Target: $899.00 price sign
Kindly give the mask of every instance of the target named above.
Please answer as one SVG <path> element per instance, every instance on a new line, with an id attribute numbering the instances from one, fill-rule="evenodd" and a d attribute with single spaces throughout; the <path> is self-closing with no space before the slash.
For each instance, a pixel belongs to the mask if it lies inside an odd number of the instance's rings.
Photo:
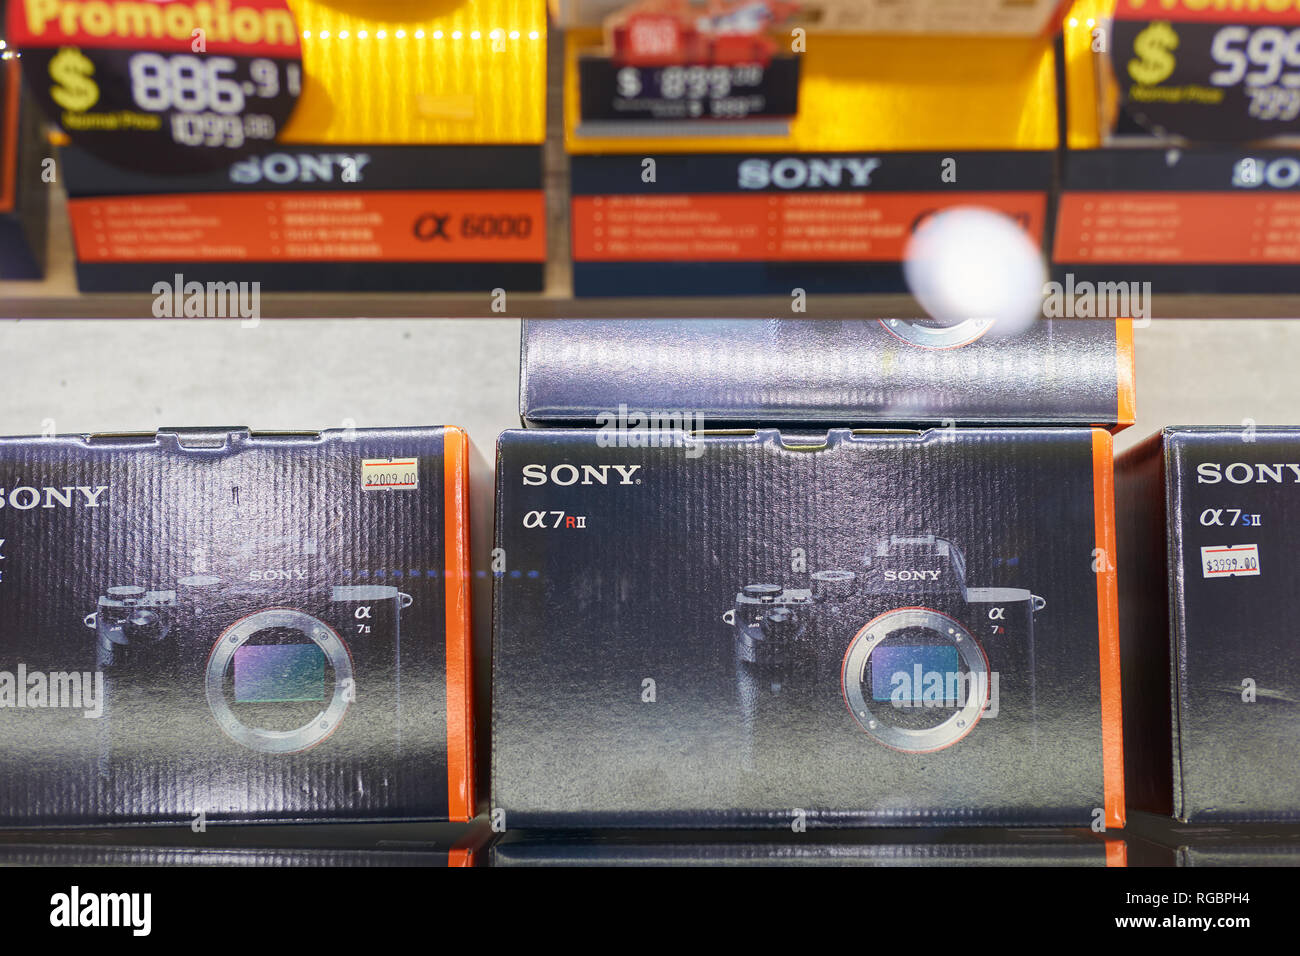
<path id="1" fill-rule="evenodd" d="M 23 55 L 25 80 L 53 119 L 76 144 L 115 164 L 150 172 L 185 172 L 219 168 L 275 139 L 296 105 L 302 84 L 301 54 L 296 23 L 282 0 L 221 0 L 205 3 L 10 4 L 9 32 Z"/>
<path id="2" fill-rule="evenodd" d="M 584 120 L 718 120 L 793 116 L 797 111 L 799 61 L 798 57 L 779 57 L 766 64 L 684 64 L 658 67 L 620 66 L 605 58 L 592 56 L 579 60 L 581 114 Z"/>
<path id="3" fill-rule="evenodd" d="M 1142 126 L 1159 135 L 1171 135 L 1191 141 L 1246 142 L 1300 134 L 1300 10 L 1266 11 L 1217 10 L 1213 4 L 1195 3 L 1202 10 L 1188 10 L 1184 0 L 1122 0 L 1116 11 L 1111 59 L 1125 110 Z"/>

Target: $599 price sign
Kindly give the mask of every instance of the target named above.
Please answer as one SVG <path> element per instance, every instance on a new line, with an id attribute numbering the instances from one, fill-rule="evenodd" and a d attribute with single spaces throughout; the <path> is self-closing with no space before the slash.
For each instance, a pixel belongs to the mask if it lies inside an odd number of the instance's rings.
<path id="1" fill-rule="evenodd" d="M 1124 107 L 1140 125 L 1159 135 L 1172 135 L 1189 141 L 1240 142 L 1300 134 L 1300 7 L 1285 11 L 1220 10 L 1204 3 L 1187 4 L 1184 0 L 1121 0 L 1116 9 L 1110 57 Z"/>
<path id="2" fill-rule="evenodd" d="M 25 79 L 54 122 L 78 145 L 112 163 L 149 172 L 182 172 L 219 168 L 275 139 L 294 108 L 302 88 L 301 54 L 296 23 L 283 0 L 212 0 L 206 3 L 169 2 L 163 3 L 119 2 L 89 4 L 44 0 L 36 3 L 9 4 L 9 34 L 22 53 Z"/>

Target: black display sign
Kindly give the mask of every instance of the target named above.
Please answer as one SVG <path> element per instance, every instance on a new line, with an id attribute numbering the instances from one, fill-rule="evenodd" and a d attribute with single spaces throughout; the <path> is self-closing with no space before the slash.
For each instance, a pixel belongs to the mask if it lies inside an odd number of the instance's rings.
<path id="1" fill-rule="evenodd" d="M 736 120 L 794 116 L 798 111 L 799 59 L 793 56 L 775 58 L 769 63 L 650 66 L 619 65 L 609 58 L 592 56 L 580 59 L 579 71 L 582 120 L 665 120 L 669 121 Z"/>
<path id="2" fill-rule="evenodd" d="M 39 103 L 74 142 L 113 164 L 154 173 L 172 173 L 217 169 L 274 141 L 296 106 L 303 82 L 298 26 L 283 0 L 239 0 L 191 4 L 177 1 L 153 4 L 121 2 L 85 6 L 60 3 L 10 6 L 9 33 L 22 55 L 26 80 Z"/>

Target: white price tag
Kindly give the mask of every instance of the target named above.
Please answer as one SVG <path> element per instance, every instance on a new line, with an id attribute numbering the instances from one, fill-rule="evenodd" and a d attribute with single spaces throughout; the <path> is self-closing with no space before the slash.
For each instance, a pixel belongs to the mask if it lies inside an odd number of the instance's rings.
<path id="1" fill-rule="evenodd" d="M 389 458 L 385 459 L 366 459 L 361 462 L 361 483 L 363 491 L 379 491 L 412 490 L 418 488 L 418 460 L 414 458 Z"/>
<path id="2" fill-rule="evenodd" d="M 1243 544 L 1231 546 L 1210 546 L 1201 548 L 1201 560 L 1204 578 L 1239 576 L 1260 576 L 1259 553 L 1257 544 Z"/>

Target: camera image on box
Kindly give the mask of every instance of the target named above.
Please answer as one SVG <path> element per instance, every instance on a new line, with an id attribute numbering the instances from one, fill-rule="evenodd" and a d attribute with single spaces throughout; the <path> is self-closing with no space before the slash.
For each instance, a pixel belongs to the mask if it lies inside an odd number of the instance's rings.
<path id="1" fill-rule="evenodd" d="M 949 748 L 968 736 L 983 717 L 996 717 L 1005 703 L 1031 721 L 1035 716 L 1033 622 L 1046 601 L 1024 589 L 967 587 L 963 554 L 951 541 L 931 535 L 891 536 L 880 539 L 864 557 L 860 571 L 837 569 L 812 572 L 812 588 L 788 589 L 770 583 L 743 586 L 723 620 L 734 628 L 737 692 L 752 749 L 754 721 L 783 697 L 801 700 L 811 694 L 842 700 L 845 728 L 865 732 L 866 738 L 898 752 L 921 754 Z"/>
<path id="2" fill-rule="evenodd" d="M 252 750 L 273 754 L 297 753 L 320 745 L 339 730 L 371 681 L 397 669 L 401 613 L 413 599 L 393 586 L 322 586 L 299 593 L 291 606 L 281 606 L 273 589 L 230 594 L 223 579 L 208 574 L 181 578 L 171 590 L 148 590 L 139 586 L 109 587 L 83 622 L 96 633 L 96 670 L 106 674 L 107 718 L 114 719 L 115 698 L 128 698 L 133 680 L 163 669 L 202 663 L 202 683 L 189 689 L 207 703 L 213 723 L 233 741 Z"/>

